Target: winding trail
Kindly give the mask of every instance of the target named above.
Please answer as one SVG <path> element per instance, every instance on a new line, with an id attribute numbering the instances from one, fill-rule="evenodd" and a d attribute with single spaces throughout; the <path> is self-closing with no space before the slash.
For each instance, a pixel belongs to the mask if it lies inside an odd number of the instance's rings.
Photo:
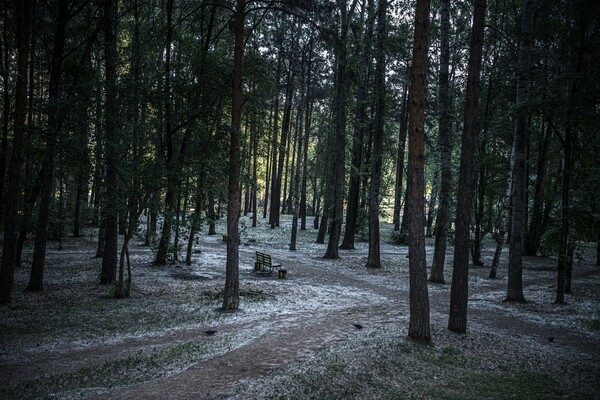
<path id="1" fill-rule="evenodd" d="M 16 383 L 32 376 L 42 376 L 49 371 L 66 373 L 120 359 L 147 349 L 166 348 L 192 341 L 219 341 L 228 333 L 245 332 L 248 339 L 241 345 L 221 354 L 196 363 L 183 370 L 161 379 L 125 387 L 102 390 L 97 399 L 216 399 L 229 397 L 240 384 L 258 381 L 271 374 L 279 372 L 290 363 L 305 360 L 322 350 L 358 335 L 363 335 L 374 327 L 384 327 L 388 324 L 408 326 L 408 274 L 405 268 L 393 272 L 365 270 L 362 265 L 366 260 L 366 244 L 361 244 L 358 250 L 342 252 L 343 261 L 322 260 L 314 250 L 291 253 L 284 249 L 272 249 L 271 254 L 288 268 L 288 280 L 279 282 L 275 277 L 259 277 L 248 270 L 241 271 L 241 280 L 255 280 L 297 287 L 309 285 L 334 294 L 317 309 L 290 310 L 286 304 L 281 304 L 270 311 L 235 320 L 218 322 L 217 334 L 210 336 L 205 333 L 205 327 L 168 332 L 157 336 L 125 339 L 121 342 L 32 353 L 26 358 L 0 365 L 0 382 Z M 487 271 L 473 269 L 469 297 L 469 324 L 536 342 L 552 351 L 560 351 L 586 358 L 594 362 L 600 362 L 600 346 L 598 340 L 571 328 L 526 317 L 528 308 L 536 305 L 508 307 L 499 304 L 506 286 L 506 279 L 485 280 L 481 278 Z M 446 319 L 450 286 L 429 284 L 431 318 L 444 325 Z M 382 248 L 382 258 L 387 262 L 406 263 L 406 248 L 385 244 Z M 525 291 L 554 284 L 553 273 L 524 277 Z M 243 245 L 240 249 L 240 262 L 251 266 L 256 247 Z M 575 270 L 574 280 L 583 277 L 598 279 L 600 271 Z M 219 243 L 202 243 L 208 249 L 218 250 Z"/>

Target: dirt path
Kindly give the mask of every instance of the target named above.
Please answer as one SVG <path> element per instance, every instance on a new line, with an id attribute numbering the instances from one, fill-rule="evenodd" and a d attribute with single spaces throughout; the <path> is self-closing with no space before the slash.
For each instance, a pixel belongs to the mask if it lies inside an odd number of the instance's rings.
<path id="1" fill-rule="evenodd" d="M 299 285 L 309 281 L 329 285 L 343 286 L 349 292 L 356 290 L 368 291 L 384 297 L 384 301 L 371 302 L 368 295 L 361 307 L 352 307 L 306 315 L 299 318 L 279 318 L 270 322 L 268 331 L 256 336 L 253 341 L 231 352 L 197 364 L 178 374 L 148 383 L 112 391 L 98 398 L 149 399 L 211 399 L 227 397 L 237 385 L 258 380 L 292 362 L 306 358 L 312 354 L 354 335 L 364 334 L 372 326 L 386 324 L 408 324 L 407 286 L 388 281 L 393 277 L 380 276 L 380 280 L 369 279 L 369 273 L 321 267 L 318 260 L 305 259 L 300 263 L 297 257 L 286 259 L 283 253 L 277 256 L 294 271 L 292 279 Z M 518 335 L 525 340 L 533 340 L 574 355 L 583 355 L 600 361 L 600 349 L 597 342 L 575 330 L 541 324 L 523 319 L 508 311 L 471 307 L 469 311 L 471 320 L 506 333 L 511 336 Z M 449 284 L 430 291 L 431 312 L 445 315 L 449 296 Z M 505 282 L 499 280 L 490 282 L 485 287 L 473 285 L 470 297 L 477 301 L 478 296 L 491 289 L 504 290 Z M 354 323 L 360 323 L 365 329 L 355 329 Z M 534 280 L 535 284 L 540 284 L 539 280 Z M 250 327 L 238 327 L 245 330 Z"/>
<path id="2" fill-rule="evenodd" d="M 207 336 L 204 327 L 162 333 L 151 337 L 131 338 L 117 343 L 30 353 L 27 358 L 1 365 L 1 381 L 15 383 L 33 376 L 42 376 L 48 372 L 63 373 L 96 366 L 151 349 L 166 348 L 191 341 L 220 341 L 225 335 L 244 332 L 247 339 L 243 345 L 196 363 L 185 370 L 160 379 L 127 387 L 116 388 L 97 396 L 101 399 L 115 398 L 132 399 L 205 399 L 226 398 L 239 384 L 255 382 L 280 370 L 292 362 L 307 359 L 319 351 L 357 335 L 366 335 L 374 327 L 384 327 L 388 324 L 408 326 L 408 297 L 407 272 L 387 273 L 383 271 L 368 271 L 360 267 L 366 258 L 366 253 L 363 249 L 342 254 L 346 260 L 343 266 L 306 252 L 291 253 L 283 250 L 273 250 L 274 257 L 288 267 L 289 280 L 278 283 L 274 277 L 258 277 L 247 271 L 242 273 L 242 280 L 259 280 L 298 287 L 310 285 L 335 294 L 321 308 L 294 310 L 283 304 L 266 313 L 250 315 L 232 322 L 219 321 L 215 336 Z M 510 308 L 498 306 L 498 298 L 489 299 L 489 293 L 503 293 L 507 281 L 500 279 L 492 281 L 488 280 L 470 284 L 469 324 L 480 326 L 547 346 L 549 351 L 559 351 L 595 361 L 600 360 L 600 347 L 597 340 L 579 332 L 575 327 L 569 328 L 526 317 Z M 442 285 L 430 285 L 430 306 L 432 315 L 439 321 L 446 321 L 450 284 Z M 550 286 L 554 283 L 551 274 L 545 277 L 525 278 L 526 291 L 533 286 Z M 405 259 L 406 248 L 391 247 L 383 256 L 398 259 Z M 240 250 L 242 263 L 251 265 L 255 249 L 242 246 Z M 597 279 L 600 273 L 574 270 L 576 280 L 578 276 Z M 213 243 L 206 246 L 218 248 L 218 244 Z M 360 330 L 354 324 L 361 324 Z"/>

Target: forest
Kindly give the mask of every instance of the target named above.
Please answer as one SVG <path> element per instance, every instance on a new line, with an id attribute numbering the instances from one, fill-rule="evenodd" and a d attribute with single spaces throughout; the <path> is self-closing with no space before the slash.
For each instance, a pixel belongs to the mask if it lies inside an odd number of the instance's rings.
<path id="1" fill-rule="evenodd" d="M 489 398 L 542 398 L 595 398 L 600 388 L 593 375 L 600 373 L 600 96 L 600 4 L 592 0 L 199 0 L 14 0 L 1 2 L 0 65 L 1 79 L 0 208 L 2 255 L 0 274 L 0 398 L 121 396 L 167 398 L 163 379 L 213 368 L 212 377 L 233 374 L 232 382 L 253 382 L 275 366 L 285 365 L 295 384 L 288 386 L 281 375 L 257 386 L 214 386 L 209 372 L 197 392 L 178 393 L 177 398 L 362 398 L 377 386 L 376 398 L 481 398 L 482 381 L 494 385 Z M 480 345 L 501 361 L 504 347 L 489 350 L 490 343 L 515 335 L 518 326 L 547 345 L 568 345 L 548 359 L 522 341 L 512 346 L 506 366 L 528 357 L 531 364 L 500 373 L 481 360 Z M 449 392 L 439 392 L 431 383 L 407 390 L 405 381 L 393 384 L 380 375 L 405 374 L 389 358 L 406 357 L 419 366 L 408 379 L 431 379 L 437 369 Z M 297 323 L 293 311 L 312 322 L 322 337 L 307 345 L 308 331 L 282 328 Z M 257 253 L 269 252 L 285 274 L 262 274 Z M 255 365 L 254 375 L 218 364 L 216 355 Z M 271 330 L 287 357 L 258 341 Z M 453 374 L 469 365 L 471 389 L 460 386 Z M 63 350 L 79 361 L 60 367 L 55 358 Z M 113 392 L 109 390 L 150 382 L 141 392 Z M 330 346 L 346 340 L 339 355 Z M 252 351 L 265 359 L 257 368 Z M 372 334 L 371 341 L 348 334 Z M 478 344 L 463 348 L 468 336 Z M 379 349 L 392 346 L 392 357 Z"/>

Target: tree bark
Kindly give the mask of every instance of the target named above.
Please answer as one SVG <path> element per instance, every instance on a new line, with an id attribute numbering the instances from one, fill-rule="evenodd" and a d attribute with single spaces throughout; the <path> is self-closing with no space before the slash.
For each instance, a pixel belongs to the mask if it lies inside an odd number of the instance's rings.
<path id="1" fill-rule="evenodd" d="M 475 0 L 469 56 L 463 133 L 462 138 L 460 170 L 457 209 L 454 258 L 448 329 L 454 332 L 465 333 L 467 324 L 468 276 L 470 234 L 469 229 L 471 217 L 471 204 L 476 134 L 476 124 L 479 100 L 481 64 L 485 22 L 486 0 Z"/>
<path id="2" fill-rule="evenodd" d="M 105 146 L 105 168 L 106 172 L 105 187 L 105 206 L 103 210 L 104 228 L 104 246 L 102 258 L 102 268 L 100 280 L 100 284 L 110 284 L 116 280 L 118 243 L 118 185 L 116 164 L 119 156 L 117 148 L 118 144 L 117 121 L 118 113 L 117 104 L 116 71 L 116 22 L 115 18 L 117 4 L 117 0 L 104 0 L 104 17 L 105 85 L 106 96 L 105 105 L 105 134 L 104 138 Z"/>
<path id="3" fill-rule="evenodd" d="M 399 137 L 396 163 L 395 184 L 394 206 L 393 215 L 393 230 L 399 233 L 401 220 L 400 216 L 403 200 L 402 192 L 405 154 L 408 118 L 408 95 L 409 89 L 408 85 L 404 85 L 400 121 Z"/>
<path id="4" fill-rule="evenodd" d="M 485 207 L 485 194 L 486 190 L 488 173 L 486 165 L 480 165 L 478 173 L 476 189 L 477 194 L 476 196 L 476 200 L 474 224 L 474 237 L 471 243 L 471 253 L 473 265 L 483 267 L 484 264 L 481 258 L 481 250 L 484 233 L 483 223 Z M 484 149 L 486 143 L 482 143 L 480 147 L 480 155 L 484 155 L 483 149 Z"/>
<path id="5" fill-rule="evenodd" d="M 304 146 L 303 142 L 305 139 L 303 136 L 305 112 L 307 115 L 309 111 L 305 106 L 305 95 L 306 97 L 304 86 L 301 78 L 300 105 L 298 112 L 298 123 L 296 131 L 297 141 L 297 149 L 294 169 L 293 184 L 290 191 L 290 196 L 292 199 L 292 204 L 291 211 L 293 216 L 292 219 L 291 236 L 289 250 L 294 252 L 296 249 L 297 239 L 298 223 L 300 208 L 300 182 L 301 178 L 300 173 L 302 166 L 303 154 Z M 304 78 L 304 65 L 305 61 L 303 58 L 302 63 L 302 78 Z"/>
<path id="6" fill-rule="evenodd" d="M 513 144 L 509 164 L 509 168 L 506 177 L 506 186 L 502 204 L 501 219 L 497 241 L 489 276 L 490 279 L 497 279 L 497 270 L 505 240 L 506 233 L 508 229 L 509 216 L 511 200 L 513 170 L 515 149 Z"/>
<path id="7" fill-rule="evenodd" d="M 429 304 L 427 280 L 424 227 L 424 191 L 425 187 L 424 176 L 424 132 L 427 91 L 426 81 L 428 66 L 427 56 L 429 44 L 429 21 L 430 4 L 429 0 L 416 0 L 415 27 L 411 68 L 410 99 L 409 103 L 408 162 L 408 196 L 407 200 L 409 243 L 409 283 L 410 315 L 408 336 L 414 340 L 425 342 L 431 341 Z"/>
<path id="8" fill-rule="evenodd" d="M 434 256 L 429 281 L 436 283 L 445 283 L 444 270 L 450 215 L 450 198 L 452 182 L 451 159 L 451 148 L 449 82 L 449 61 L 450 53 L 449 48 L 450 12 L 450 0 L 442 0 L 441 6 L 440 25 L 441 33 L 439 83 L 439 126 L 438 143 L 440 155 L 440 182 L 439 205 L 436 222 Z"/>
<path id="9" fill-rule="evenodd" d="M 278 200 L 280 193 L 276 194 L 278 163 L 278 146 L 279 116 L 279 81 L 275 84 L 277 85 L 273 109 L 273 123 L 272 144 L 273 148 L 272 152 L 271 169 L 271 186 L 269 219 L 269 223 L 272 228 L 279 225 L 279 205 Z M 278 62 L 276 72 L 276 79 L 279 80 L 281 69 L 281 64 L 280 55 Z"/>
<path id="10" fill-rule="evenodd" d="M 439 188 L 439 163 L 438 163 L 434 172 L 432 187 L 429 198 L 426 203 L 427 203 L 426 231 L 426 237 L 431 238 L 433 235 L 433 221 L 435 217 L 436 213 L 436 206 Z"/>
<path id="11" fill-rule="evenodd" d="M 172 17 L 174 0 L 167 0 L 166 5 L 166 16 L 167 30 L 165 46 L 164 85 L 163 91 L 164 101 L 164 112 L 166 157 L 167 189 L 165 195 L 165 204 L 161 234 L 154 263 L 160 265 L 165 265 L 168 252 L 168 247 L 170 240 L 172 221 L 174 212 L 176 197 L 176 187 L 175 164 L 173 145 L 174 128 L 173 125 L 171 83 L 171 50 L 173 38 L 173 28 Z"/>
<path id="12" fill-rule="evenodd" d="M 313 46 L 313 40 L 311 36 L 309 43 L 307 62 L 306 94 L 305 115 L 305 135 L 303 153 L 303 166 L 301 188 L 300 206 L 299 215 L 301 219 L 301 230 L 306 230 L 307 208 L 308 164 L 308 154 L 311 122 L 312 108 L 311 90 L 312 68 Z"/>
<path id="13" fill-rule="evenodd" d="M 380 239 L 379 206 L 383 156 L 384 123 L 385 109 L 385 53 L 386 31 L 386 4 L 387 0 L 379 0 L 377 19 L 377 45 L 375 79 L 375 95 L 376 99 L 375 110 L 375 125 L 373 151 L 373 161 L 371 173 L 371 178 L 369 198 L 369 247 L 368 256 L 366 268 L 381 268 L 380 251 Z"/>
<path id="14" fill-rule="evenodd" d="M 14 131 L 12 146 L 12 153 L 10 162 L 8 186 L 5 201 L 4 237 L 2 262 L 0 272 L 0 304 L 11 302 L 14 279 L 19 204 L 21 192 L 21 181 L 24 162 L 24 150 L 26 135 L 26 127 L 25 123 L 27 107 L 27 79 L 28 57 L 34 5 L 35 0 L 15 0 L 14 4 L 17 23 L 17 79 L 15 93 Z"/>
<path id="15" fill-rule="evenodd" d="M 523 291 L 522 270 L 522 261 L 525 226 L 527 222 L 526 217 L 527 206 L 526 201 L 527 182 L 526 169 L 527 133 L 528 115 L 527 110 L 528 92 L 530 69 L 530 55 L 532 43 L 532 33 L 534 0 L 524 0 L 523 5 L 517 75 L 516 112 L 516 124 L 514 134 L 514 144 L 515 154 L 513 170 L 512 201 L 512 218 L 511 238 L 509 251 L 508 282 L 507 296 L 504 301 L 525 302 Z"/>
<path id="16" fill-rule="evenodd" d="M 275 175 L 275 184 L 272 188 L 271 207 L 271 214 L 273 215 L 271 225 L 271 229 L 280 225 L 281 201 L 281 195 L 284 167 L 286 160 L 286 149 L 290 125 L 293 90 L 293 79 L 291 75 L 291 71 L 288 71 L 288 75 L 286 89 L 285 93 L 284 110 L 281 133 L 281 141 L 279 145 L 279 151 L 277 167 Z"/>
<path id="17" fill-rule="evenodd" d="M 227 225 L 227 246 L 226 277 L 222 310 L 236 310 L 239 306 L 239 235 L 238 226 L 240 210 L 240 186 L 239 182 L 240 172 L 240 144 L 242 113 L 243 101 L 242 102 L 243 88 L 242 84 L 243 74 L 244 40 L 245 6 L 246 0 L 237 0 L 234 21 L 234 34 L 235 38 L 234 51 L 232 100 L 232 125 L 230 143 L 229 164 L 228 202 Z"/>

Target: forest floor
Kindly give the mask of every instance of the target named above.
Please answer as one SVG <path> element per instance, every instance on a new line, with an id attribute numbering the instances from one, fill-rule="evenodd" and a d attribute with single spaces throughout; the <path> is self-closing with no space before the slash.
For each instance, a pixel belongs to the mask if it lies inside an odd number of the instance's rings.
<path id="1" fill-rule="evenodd" d="M 566 304 L 555 305 L 556 260 L 542 257 L 525 257 L 523 275 L 526 304 L 502 303 L 507 288 L 505 247 L 498 279 L 489 280 L 487 267 L 470 267 L 468 333 L 455 335 L 446 329 L 450 293 L 452 245 L 448 254 L 445 285 L 429 284 L 432 345 L 422 345 L 407 339 L 409 315 L 407 247 L 388 243 L 390 224 L 383 224 L 382 269 L 366 270 L 368 243 L 358 241 L 356 250 L 340 251 L 341 260 L 323 260 L 326 244 L 315 244 L 315 230 L 300 232 L 297 252 L 288 251 L 290 232 L 289 220 L 273 231 L 259 218 L 259 228 L 250 228 L 249 219 L 243 218 L 240 270 L 241 308 L 233 313 L 220 312 L 226 259 L 222 225 L 217 236 L 199 235 L 191 267 L 181 262 L 163 266 L 152 265 L 152 249 L 132 242 L 133 286 L 130 299 L 114 299 L 113 287 L 97 285 L 101 260 L 92 258 L 95 252 L 94 231 L 81 238 L 67 238 L 61 251 L 49 244 L 44 293 L 25 293 L 32 251 L 27 247 L 24 265 L 17 270 L 12 304 L 0 306 L 0 398 L 211 399 L 225 398 L 240 399 L 286 398 L 293 399 L 563 399 L 600 399 L 600 267 L 594 266 L 594 246 L 584 247 L 573 271 L 573 294 L 567 295 Z M 255 250 L 267 251 L 287 268 L 286 280 L 253 273 Z M 489 266 L 493 253 L 491 239 L 483 249 L 483 261 Z M 432 242 L 427 243 L 428 264 L 432 257 Z"/>

